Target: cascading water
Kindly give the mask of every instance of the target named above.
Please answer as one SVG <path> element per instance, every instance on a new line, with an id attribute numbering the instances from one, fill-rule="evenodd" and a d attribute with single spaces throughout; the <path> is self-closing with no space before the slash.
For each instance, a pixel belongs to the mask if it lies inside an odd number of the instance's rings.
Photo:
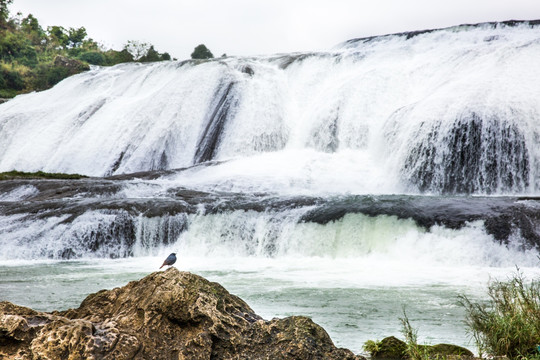
<path id="1" fill-rule="evenodd" d="M 351 40 L 328 52 L 144 64 L 126 64 L 98 69 L 69 78 L 47 91 L 19 96 L 0 106 L 0 170 L 63 172 L 94 176 L 79 180 L 12 180 L 0 182 L 0 282 L 4 299 L 46 310 L 77 305 L 87 293 L 118 285 L 156 269 L 170 251 L 179 253 L 178 268 L 199 273 L 219 282 L 248 301 L 264 317 L 307 314 L 326 327 L 338 344 L 360 352 L 363 341 L 398 334 L 402 303 L 412 307 L 408 316 L 426 326 L 427 340 L 466 344 L 462 310 L 455 304 L 457 292 L 479 298 L 489 277 L 506 276 L 515 265 L 536 276 L 540 243 L 540 83 L 540 26 L 535 22 L 507 22 Z M 18 288 L 22 282 L 34 290 L 29 293 Z"/>
<path id="2" fill-rule="evenodd" d="M 0 170 L 51 171 L 101 176 L 142 171 L 180 168 L 211 160 L 233 159 L 237 161 L 274 152 L 282 154 L 282 160 L 297 161 L 304 166 L 300 177 L 318 176 L 327 169 L 308 166 L 314 156 L 329 154 L 324 162 L 339 163 L 332 169 L 338 179 L 351 160 L 360 161 L 365 171 L 379 174 L 381 166 L 389 178 L 384 186 L 362 183 L 352 189 L 356 193 L 427 191 L 434 193 L 536 193 L 538 189 L 538 142 L 540 107 L 537 101 L 540 89 L 536 81 L 540 74 L 540 68 L 535 61 L 540 51 L 539 27 L 525 23 L 513 26 L 487 24 L 474 27 L 457 27 L 408 37 L 399 35 L 351 41 L 329 53 L 299 54 L 253 58 L 226 58 L 205 62 L 166 62 L 147 65 L 136 64 L 97 69 L 68 79 L 50 91 L 22 96 L 2 106 L 0 117 Z M 272 171 L 279 165 L 266 162 Z"/>

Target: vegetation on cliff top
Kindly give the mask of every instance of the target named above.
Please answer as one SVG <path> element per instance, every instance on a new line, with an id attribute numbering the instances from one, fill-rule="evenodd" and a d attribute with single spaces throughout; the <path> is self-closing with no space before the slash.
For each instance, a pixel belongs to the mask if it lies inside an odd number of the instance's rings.
<path id="1" fill-rule="evenodd" d="M 47 89 L 67 77 L 89 69 L 89 64 L 105 66 L 134 61 L 145 62 L 167 60 L 172 59 L 168 53 L 159 53 L 153 45 L 136 41 L 130 41 L 119 51 L 106 48 L 89 37 L 84 27 L 67 29 L 61 26 L 49 26 L 44 30 L 32 13 L 24 17 L 21 13 L 14 15 L 10 14 L 8 7 L 14 0 L 0 0 L 0 98 L 10 98 L 21 93 Z"/>
<path id="2" fill-rule="evenodd" d="M 4 172 L 0 173 L 0 180 L 23 179 L 76 179 L 87 178 L 87 176 L 76 174 L 52 173 L 48 173 L 40 171 L 36 172 L 24 172 L 13 170 L 14 171 Z"/>

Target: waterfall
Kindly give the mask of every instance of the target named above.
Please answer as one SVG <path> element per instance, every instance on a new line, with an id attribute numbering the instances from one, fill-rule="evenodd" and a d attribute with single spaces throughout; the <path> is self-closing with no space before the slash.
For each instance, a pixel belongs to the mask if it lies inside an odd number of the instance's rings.
<path id="1" fill-rule="evenodd" d="M 0 105 L 0 172 L 13 170 L 76 173 L 91 176 L 83 179 L 13 179 L 0 181 L 0 271 L 4 277 L 1 300 L 45 310 L 72 308 L 91 292 L 116 287 L 159 268 L 167 254 L 178 253 L 177 268 L 197 273 L 228 288 L 268 318 L 305 314 L 325 327 L 338 345 L 361 351 L 363 342 L 393 334 L 404 303 L 412 321 L 424 329 L 428 342 L 448 342 L 468 346 L 461 309 L 456 305 L 456 293 L 483 300 L 487 279 L 504 278 L 516 268 L 537 277 L 540 235 L 540 21 L 525 22 L 511 21 L 354 39 L 325 52 L 178 61 L 99 67 L 66 79 L 47 91 L 22 95 Z"/>
<path id="2" fill-rule="evenodd" d="M 359 193 L 390 192 L 469 194 L 537 193 L 540 185 L 540 87 L 539 83 L 540 27 L 534 21 L 484 24 L 352 40 L 328 52 L 278 55 L 245 58 L 232 57 L 201 61 L 175 61 L 147 64 L 126 64 L 92 70 L 67 79 L 50 90 L 20 96 L 0 106 L 0 170 L 64 172 L 100 176 L 182 168 L 210 161 L 233 161 L 239 164 L 251 162 L 266 166 L 270 178 L 286 160 L 298 164 L 298 179 L 324 178 L 330 166 L 339 191 Z M 353 185 L 340 183 L 357 160 L 359 184 Z M 308 166 L 315 157 L 321 164 L 320 168 Z M 235 182 L 230 178 L 221 178 L 220 184 Z"/>

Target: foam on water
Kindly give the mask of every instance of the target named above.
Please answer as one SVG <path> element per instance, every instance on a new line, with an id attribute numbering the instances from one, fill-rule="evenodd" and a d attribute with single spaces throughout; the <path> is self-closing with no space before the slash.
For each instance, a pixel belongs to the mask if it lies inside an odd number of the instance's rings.
<path id="1" fill-rule="evenodd" d="M 152 64 L 127 64 L 93 70 L 67 79 L 51 90 L 22 96 L 0 106 L 0 162 L 0 170 L 48 171 L 102 175 L 184 167 L 208 160 L 236 159 L 235 163 L 216 166 L 221 174 L 217 186 L 244 188 L 282 188 L 289 178 L 284 169 L 292 170 L 286 163 L 296 164 L 290 177 L 295 191 L 306 185 L 313 191 L 326 192 L 333 181 L 332 191 L 357 193 L 418 191 L 460 193 L 537 193 L 540 176 L 540 106 L 537 100 L 540 96 L 540 66 L 536 60 L 540 56 L 539 27 L 524 23 L 516 26 L 494 25 L 452 28 L 411 36 L 389 36 L 350 42 L 327 53 L 281 55 L 253 58 L 222 58 L 207 62 L 164 62 Z M 247 180 L 227 185 L 227 176 Z M 261 175 L 274 179 L 260 184 Z M 313 166 L 306 166 L 314 157 L 319 161 Z M 200 181 L 208 182 L 207 174 L 201 174 Z"/>
<path id="2" fill-rule="evenodd" d="M 125 284 L 156 270 L 170 251 L 179 253 L 178 268 L 199 273 L 247 300 L 264 317 L 307 314 L 327 329 L 337 344 L 360 352 L 364 341 L 397 334 L 402 304 L 408 304 L 411 323 L 420 322 L 420 340 L 455 343 L 468 346 L 461 309 L 455 303 L 459 292 L 480 300 L 490 278 L 505 278 L 518 266 L 529 276 L 539 276 L 537 252 L 517 229 L 503 242 L 489 234 L 481 221 L 471 221 L 456 229 L 435 224 L 427 229 L 410 220 L 387 215 L 369 216 L 345 209 L 342 217 L 323 223 L 302 220 L 316 205 L 310 202 L 272 208 L 262 195 L 279 199 L 307 196 L 331 203 L 330 197 L 357 194 L 540 194 L 540 27 L 525 23 L 514 26 L 488 24 L 474 27 L 458 27 L 419 34 L 385 36 L 348 42 L 330 52 L 146 64 L 126 64 L 94 70 L 66 79 L 51 90 L 19 96 L 0 106 L 0 171 L 49 171 L 100 176 L 182 168 L 153 180 L 122 181 L 122 189 L 114 194 L 43 200 L 35 210 L 20 214 L 14 208 L 38 196 L 37 188 L 27 184 L 0 195 L 0 271 L 1 299 L 46 310 L 76 306 L 88 293 Z M 215 203 L 180 212 L 194 189 L 209 192 L 204 199 Z M 220 204 L 235 196 L 259 199 L 256 208 Z M 176 202 L 170 213 L 152 212 L 153 203 Z M 185 188 L 186 199 L 175 193 Z"/>
<path id="3" fill-rule="evenodd" d="M 23 200 L 36 194 L 39 192 L 38 189 L 31 185 L 24 185 L 18 187 L 11 191 L 6 193 L 0 193 L 0 201 L 18 201 Z"/>

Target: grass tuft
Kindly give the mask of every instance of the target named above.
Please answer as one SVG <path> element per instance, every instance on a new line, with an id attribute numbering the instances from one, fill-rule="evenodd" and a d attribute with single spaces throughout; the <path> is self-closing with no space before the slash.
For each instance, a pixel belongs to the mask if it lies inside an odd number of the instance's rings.
<path id="1" fill-rule="evenodd" d="M 418 344 L 417 338 L 418 330 L 412 327 L 409 321 L 408 317 L 406 313 L 405 307 L 403 307 L 403 317 L 398 319 L 402 322 L 402 333 L 405 338 L 405 342 L 407 345 L 406 351 L 410 359 L 415 360 L 419 360 L 428 358 L 427 354 L 423 351 L 423 347 Z"/>
<path id="2" fill-rule="evenodd" d="M 539 347 L 540 343 L 540 281 L 536 279 L 527 284 L 519 269 L 509 281 L 494 281 L 489 284 L 488 289 L 489 299 L 487 303 L 474 303 L 464 295 L 460 296 L 460 301 L 467 311 L 466 323 L 478 347 L 480 355 L 501 356 L 506 356 L 511 359 L 540 359 Z"/>

